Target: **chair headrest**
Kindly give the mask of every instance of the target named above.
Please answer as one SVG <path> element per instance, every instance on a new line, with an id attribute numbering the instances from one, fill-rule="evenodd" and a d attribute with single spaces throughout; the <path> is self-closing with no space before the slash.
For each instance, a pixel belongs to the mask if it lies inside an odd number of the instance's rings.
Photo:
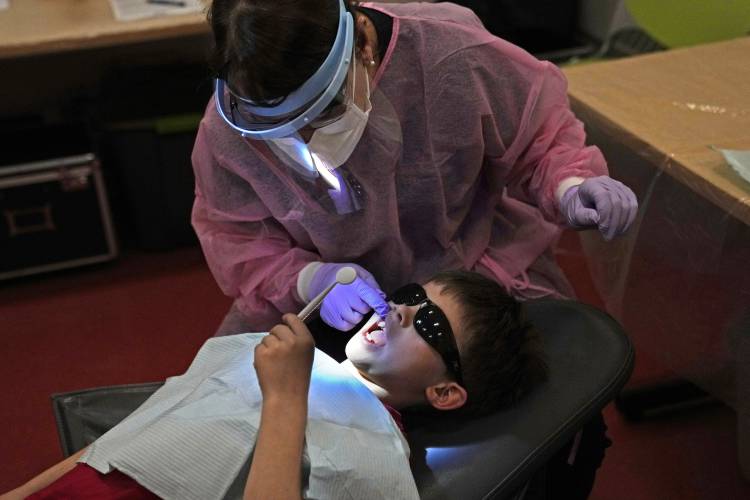
<path id="1" fill-rule="evenodd" d="M 541 335 L 549 367 L 549 379 L 535 389 L 517 405 L 510 409 L 487 417 L 461 422 L 442 420 L 432 426 L 427 423 L 409 431 L 414 474 L 422 499 L 478 498 L 503 498 L 517 490 L 557 451 L 568 442 L 583 425 L 597 414 L 614 398 L 630 376 L 634 360 L 633 348 L 618 323 L 608 315 L 592 307 L 572 301 L 541 300 L 526 303 L 528 315 Z"/>

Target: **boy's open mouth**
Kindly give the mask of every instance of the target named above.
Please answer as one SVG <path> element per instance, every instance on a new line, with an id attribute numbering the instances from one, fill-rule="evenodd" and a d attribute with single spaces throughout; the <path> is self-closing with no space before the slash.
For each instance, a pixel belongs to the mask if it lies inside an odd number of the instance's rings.
<path id="1" fill-rule="evenodd" d="M 379 347 L 385 345 L 387 341 L 387 337 L 385 331 L 384 332 L 385 323 L 377 313 L 373 313 L 369 320 L 365 324 L 360 331 L 360 334 L 365 342 L 368 344 Z"/>

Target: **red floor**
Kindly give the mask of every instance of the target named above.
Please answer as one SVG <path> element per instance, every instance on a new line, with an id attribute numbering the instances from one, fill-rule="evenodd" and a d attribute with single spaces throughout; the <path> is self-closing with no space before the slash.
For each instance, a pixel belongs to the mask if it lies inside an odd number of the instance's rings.
<path id="1" fill-rule="evenodd" d="M 0 377 L 4 402 L 0 422 L 0 492 L 13 487 L 62 458 L 49 399 L 49 394 L 102 385 L 156 381 L 184 371 L 202 342 L 214 332 L 230 303 L 217 288 L 197 247 L 169 253 L 126 255 L 117 262 L 100 267 L 0 285 Z"/>
<path id="2" fill-rule="evenodd" d="M 94 268 L 0 284 L 0 378 L 3 382 L 3 409 L 0 413 L 0 492 L 9 489 L 62 458 L 49 399 L 51 393 L 103 385 L 155 381 L 183 371 L 201 343 L 212 334 L 231 302 L 218 291 L 197 247 L 159 254 L 127 254 L 115 263 Z M 634 424 L 626 422 L 611 406 L 604 411 L 614 443 L 600 472 L 592 498 L 599 500 L 636 499 L 750 499 L 750 485 L 740 478 L 736 461 L 735 413 L 722 406 L 657 421 Z M 581 299 L 596 304 L 598 299 L 586 280 L 586 266 L 574 257 L 563 257 L 562 265 L 573 278 Z M 634 380 L 643 380 L 660 376 L 666 371 L 639 351 Z"/>

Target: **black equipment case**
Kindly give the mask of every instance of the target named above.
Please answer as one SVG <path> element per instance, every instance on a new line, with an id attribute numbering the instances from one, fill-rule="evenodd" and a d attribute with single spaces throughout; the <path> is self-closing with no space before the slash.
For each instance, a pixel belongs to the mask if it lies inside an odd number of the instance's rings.
<path id="1" fill-rule="evenodd" d="M 106 193 L 97 157 L 92 153 L 82 153 L 74 155 L 10 165 L 0 166 L 0 280 L 112 260 L 117 256 L 117 246 Z"/>

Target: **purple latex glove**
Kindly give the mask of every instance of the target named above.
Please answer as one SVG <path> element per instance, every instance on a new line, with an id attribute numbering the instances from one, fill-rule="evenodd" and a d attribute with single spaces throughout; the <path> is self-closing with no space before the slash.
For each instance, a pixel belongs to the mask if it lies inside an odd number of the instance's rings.
<path id="1" fill-rule="evenodd" d="M 638 204 L 636 197 L 632 190 L 623 184 L 607 176 L 588 178 L 582 184 L 569 188 L 563 195 L 560 202 L 560 210 L 568 224 L 572 227 L 578 229 L 597 227 L 606 240 L 610 240 L 626 231 L 634 221 L 637 214 Z"/>
<path id="2" fill-rule="evenodd" d="M 348 331 L 358 324 L 371 309 L 384 318 L 391 309 L 385 301 L 385 296 L 374 277 L 363 268 L 355 264 L 349 264 L 327 263 L 322 265 L 317 269 L 310 282 L 308 291 L 311 298 L 322 292 L 331 283 L 335 281 L 337 272 L 341 267 L 354 267 L 358 277 L 349 285 L 336 285 L 326 297 L 321 305 L 320 314 L 322 320 L 327 324 L 341 331 Z"/>

